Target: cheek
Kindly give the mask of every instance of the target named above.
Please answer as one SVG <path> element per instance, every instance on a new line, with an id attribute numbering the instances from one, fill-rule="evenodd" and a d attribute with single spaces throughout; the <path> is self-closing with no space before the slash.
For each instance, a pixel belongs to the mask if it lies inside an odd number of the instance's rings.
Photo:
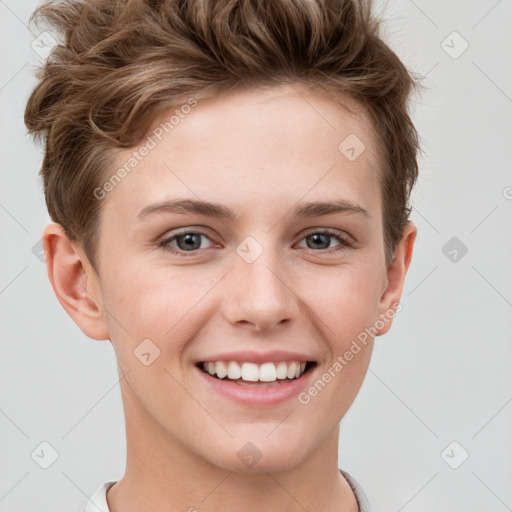
<path id="1" fill-rule="evenodd" d="M 377 313 L 379 300 L 379 277 L 368 268 L 348 268 L 335 269 L 329 279 L 323 279 L 316 281 L 314 288 L 309 282 L 303 291 L 303 296 L 307 298 L 307 304 L 315 311 L 320 323 L 324 325 L 323 330 L 334 345 L 341 349 L 374 321 Z"/>
<path id="2" fill-rule="evenodd" d="M 207 292 L 216 283 L 214 276 L 208 276 L 198 272 L 154 268 L 149 271 L 147 267 L 134 265 L 119 267 L 104 280 L 103 295 L 106 317 L 112 341 L 124 352 L 132 352 L 144 339 L 150 339 L 161 351 L 163 356 L 166 352 L 176 353 L 193 337 L 200 327 L 201 313 L 209 303 Z"/>
<path id="3" fill-rule="evenodd" d="M 223 274 L 210 268 L 200 272 L 194 265 L 171 269 L 159 266 L 150 267 L 132 260 L 111 265 L 111 270 L 103 280 L 103 300 L 112 341 L 120 348 L 131 353 L 145 338 L 153 341 L 163 354 L 172 357 L 175 353 L 179 354 L 201 329 L 204 323 L 222 307 L 222 299 L 215 288 Z M 295 291 L 299 307 L 324 336 L 332 357 L 344 352 L 354 338 L 374 321 L 379 299 L 378 287 L 379 277 L 368 265 L 356 264 L 344 267 L 318 267 L 316 271 L 299 272 L 291 286 Z M 296 321 L 301 324 L 304 320 L 302 313 Z"/>

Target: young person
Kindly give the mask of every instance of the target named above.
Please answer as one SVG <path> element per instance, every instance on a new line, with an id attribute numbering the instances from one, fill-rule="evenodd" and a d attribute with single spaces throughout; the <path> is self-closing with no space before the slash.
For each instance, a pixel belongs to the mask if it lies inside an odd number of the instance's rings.
<path id="1" fill-rule="evenodd" d="M 179 510 L 370 511 L 370 506 L 356 480 L 338 466 L 339 423 L 357 395 L 369 365 L 375 337 L 388 331 L 397 310 L 416 235 L 408 203 L 417 174 L 418 135 L 408 114 L 408 102 L 416 80 L 382 39 L 370 2 L 343 0 L 69 0 L 37 8 L 33 18 L 47 23 L 60 39 L 42 69 L 25 111 L 26 127 L 47 142 L 41 172 L 51 223 L 42 234 L 49 278 L 60 304 L 89 338 L 110 341 L 116 354 L 126 423 L 127 461 L 123 478 L 102 484 L 87 506 L 87 511 L 119 512 Z"/>

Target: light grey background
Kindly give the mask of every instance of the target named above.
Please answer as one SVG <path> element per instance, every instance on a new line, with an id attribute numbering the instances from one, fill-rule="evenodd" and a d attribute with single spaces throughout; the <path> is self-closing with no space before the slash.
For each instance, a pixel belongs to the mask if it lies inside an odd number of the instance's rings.
<path id="1" fill-rule="evenodd" d="M 391 332 L 377 339 L 371 366 L 361 392 L 342 422 L 339 464 L 360 482 L 376 512 L 482 512 L 512 511 L 512 75 L 512 0 L 470 0 L 391 0 L 386 9 L 388 40 L 408 66 L 425 77 L 428 88 L 416 105 L 413 118 L 421 134 L 426 155 L 421 160 L 420 178 L 414 194 L 413 220 L 419 231 L 402 299 L 403 309 L 397 316 Z M 1 254 L 0 275 L 0 512 L 80 510 L 101 482 L 122 477 L 125 461 L 124 421 L 114 353 L 109 343 L 87 339 L 58 304 L 47 279 L 45 266 L 32 251 L 48 219 L 39 178 L 41 151 L 26 135 L 22 115 L 29 92 L 34 85 L 33 68 L 38 61 L 26 23 L 37 2 L 0 0 L 0 136 L 2 141 L 0 191 Z M 36 462 L 41 442 L 48 442 L 58 453 L 58 459 L 45 471 Z M 468 252 L 454 262 L 453 246 L 442 249 L 455 236 Z M 455 31 L 470 45 L 459 57 L 464 42 Z M 455 470 L 458 465 L 467 451 L 469 458 Z M 51 451 L 43 446 L 46 458 Z"/>

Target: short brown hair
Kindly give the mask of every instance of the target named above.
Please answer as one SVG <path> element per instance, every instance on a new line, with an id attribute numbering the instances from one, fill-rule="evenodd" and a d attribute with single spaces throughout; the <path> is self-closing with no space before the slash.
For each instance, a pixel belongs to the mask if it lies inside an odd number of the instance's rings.
<path id="1" fill-rule="evenodd" d="M 166 109 L 179 105 L 185 98 L 211 92 L 225 92 L 237 87 L 270 86 L 294 82 L 303 84 L 336 100 L 343 95 L 355 99 L 369 115 L 379 143 L 382 166 L 381 183 L 386 263 L 390 263 L 411 211 L 408 202 L 418 174 L 417 153 L 420 149 L 419 137 L 408 113 L 409 94 L 420 82 L 380 37 L 380 20 L 373 15 L 372 0 L 65 0 L 58 4 L 47 3 L 34 10 L 30 21 L 49 25 L 60 40 L 38 72 L 39 81 L 29 97 L 25 113 L 25 123 L 30 133 L 45 139 L 45 151 L 41 171 L 48 210 L 53 220 L 61 224 L 70 240 L 80 242 L 94 267 L 101 201 L 92 193 L 113 169 L 115 149 L 135 146 L 141 141 L 152 121 Z"/>

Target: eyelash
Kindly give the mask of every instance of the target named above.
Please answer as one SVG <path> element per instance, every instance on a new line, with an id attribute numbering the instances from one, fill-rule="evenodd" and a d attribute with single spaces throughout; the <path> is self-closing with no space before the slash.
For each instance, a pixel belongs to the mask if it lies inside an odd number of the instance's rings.
<path id="1" fill-rule="evenodd" d="M 169 244 L 178 238 L 190 234 L 202 235 L 209 238 L 207 234 L 200 231 L 185 231 L 173 235 L 161 241 L 159 244 L 163 249 L 173 254 L 178 255 L 181 257 L 189 257 L 194 256 L 203 251 L 208 251 L 208 249 L 198 249 L 191 251 L 186 251 L 172 247 Z M 309 233 L 302 238 L 301 241 L 308 237 L 318 234 L 330 236 L 335 238 L 340 242 L 340 246 L 337 248 L 321 249 L 317 251 L 313 249 L 308 249 L 316 253 L 325 254 L 330 254 L 333 252 L 343 251 L 353 247 L 351 243 L 340 235 L 339 233 L 329 229 L 325 229 L 316 231 Z"/>

